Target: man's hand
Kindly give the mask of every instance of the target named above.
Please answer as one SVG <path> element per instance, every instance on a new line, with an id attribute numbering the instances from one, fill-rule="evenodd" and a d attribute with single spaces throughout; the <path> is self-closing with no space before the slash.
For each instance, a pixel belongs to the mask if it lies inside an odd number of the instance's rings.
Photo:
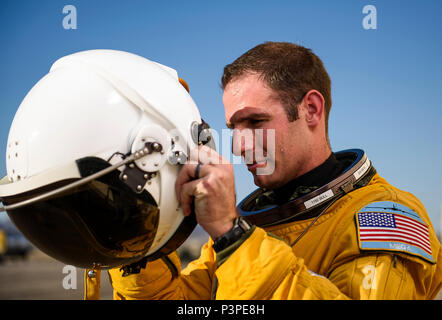
<path id="1" fill-rule="evenodd" d="M 194 199 L 194 206 L 197 221 L 201 226 L 214 240 L 228 231 L 232 228 L 234 219 L 238 216 L 235 206 L 235 190 L 233 168 L 232 164 L 221 156 L 214 150 L 205 146 L 201 146 L 191 152 L 189 161 L 183 165 L 176 182 L 176 188 L 178 199 L 186 216 L 191 213 L 191 204 Z M 199 177 L 195 177 L 197 163 L 201 163 L 199 170 Z"/>

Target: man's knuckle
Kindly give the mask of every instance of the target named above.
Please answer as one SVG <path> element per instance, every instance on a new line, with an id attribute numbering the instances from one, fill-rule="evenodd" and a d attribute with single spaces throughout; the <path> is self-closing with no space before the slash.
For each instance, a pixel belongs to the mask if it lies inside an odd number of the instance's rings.
<path id="1" fill-rule="evenodd" d="M 209 175 L 207 178 L 202 181 L 202 185 L 207 189 L 212 189 L 212 179 Z"/>

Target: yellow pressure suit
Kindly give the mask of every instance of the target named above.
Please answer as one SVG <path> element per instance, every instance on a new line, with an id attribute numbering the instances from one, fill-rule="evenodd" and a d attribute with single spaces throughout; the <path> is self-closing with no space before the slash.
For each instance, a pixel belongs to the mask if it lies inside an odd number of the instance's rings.
<path id="1" fill-rule="evenodd" d="M 433 299 L 441 289 L 442 269 L 442 256 L 441 247 L 424 207 L 413 195 L 393 187 L 376 174 L 366 186 L 348 193 L 330 206 L 299 241 L 293 247 L 289 246 L 310 225 L 313 219 L 293 222 L 265 228 L 254 227 L 245 235 L 244 239 L 217 253 L 212 248 L 212 239 L 202 247 L 200 258 L 190 263 L 185 269 L 181 270 L 180 261 L 176 251 L 165 258 L 150 262 L 140 273 L 123 277 L 120 268 L 111 269 L 109 273 L 114 290 L 114 299 Z M 370 238 L 364 232 L 371 232 L 371 219 L 394 215 L 395 222 L 405 221 L 405 234 L 411 237 L 398 240 L 388 234 L 388 223 Z M 374 204 L 387 202 L 412 210 L 386 213 L 381 209 L 362 209 Z M 414 220 L 421 233 L 418 237 L 411 233 Z"/>

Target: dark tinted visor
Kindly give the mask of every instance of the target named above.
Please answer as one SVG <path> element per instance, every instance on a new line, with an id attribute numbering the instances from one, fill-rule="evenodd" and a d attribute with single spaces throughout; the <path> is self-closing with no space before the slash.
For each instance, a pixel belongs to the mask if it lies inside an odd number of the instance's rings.
<path id="1" fill-rule="evenodd" d="M 159 209 L 153 197 L 145 190 L 137 195 L 128 186 L 119 179 L 119 171 L 116 170 L 83 186 L 75 188 L 46 200 L 13 210 L 8 211 L 8 215 L 25 237 L 41 250 L 50 256 L 67 264 L 83 268 L 90 268 L 97 265 L 106 268 L 120 266 L 138 260 L 146 254 L 151 246 L 155 237 L 159 220 Z M 27 193 L 2 199 L 6 205 L 22 201 L 72 182 L 74 180 L 65 180 Z M 97 158 L 87 158 L 77 163 L 82 174 L 89 175 L 110 165 L 106 162 Z"/>

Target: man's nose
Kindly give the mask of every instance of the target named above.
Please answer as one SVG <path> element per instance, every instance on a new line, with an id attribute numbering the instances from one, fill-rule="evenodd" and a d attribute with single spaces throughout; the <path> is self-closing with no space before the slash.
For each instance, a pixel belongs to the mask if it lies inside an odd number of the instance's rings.
<path id="1" fill-rule="evenodd" d="M 237 156 L 242 156 L 244 157 L 251 152 L 247 152 L 249 151 L 253 152 L 254 146 L 254 135 L 253 130 L 246 128 L 242 129 L 234 129 L 233 131 L 232 146 L 232 153 Z"/>

